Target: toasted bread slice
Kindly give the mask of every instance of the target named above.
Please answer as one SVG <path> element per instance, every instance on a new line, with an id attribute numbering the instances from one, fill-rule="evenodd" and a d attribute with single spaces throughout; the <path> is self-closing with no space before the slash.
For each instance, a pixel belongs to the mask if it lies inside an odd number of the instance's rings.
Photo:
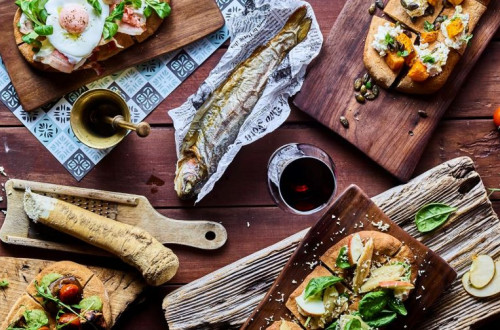
<path id="1" fill-rule="evenodd" d="M 441 73 L 422 82 L 416 82 L 406 76 L 399 82 L 396 88 L 398 91 L 411 94 L 431 94 L 436 92 L 443 87 L 461 57 L 459 53 L 453 49 L 450 50 L 447 61 Z"/>
<path id="2" fill-rule="evenodd" d="M 413 23 L 410 17 L 405 10 L 401 4 L 399 0 L 389 0 L 385 7 L 384 11 L 387 15 L 395 20 L 405 24 L 407 26 L 416 32 L 420 33 L 424 32 L 424 21 L 434 22 L 437 17 L 442 10 L 443 9 L 443 5 L 442 1 L 437 1 L 437 5 L 434 9 L 434 15 L 424 16 L 418 17 L 415 21 L 415 23 Z"/>
<path id="3" fill-rule="evenodd" d="M 376 16 L 374 16 L 371 23 L 367 37 L 366 37 L 363 55 L 363 60 L 365 67 L 372 78 L 376 81 L 378 85 L 384 88 L 389 88 L 396 79 L 400 71 L 395 72 L 386 64 L 384 57 L 380 56 L 378 52 L 372 47 L 372 43 L 374 40 L 379 27 L 391 22 Z"/>
<path id="4" fill-rule="evenodd" d="M 27 294 L 23 294 L 15 303 L 11 309 L 5 320 L 1 323 L 0 329 L 3 330 L 7 329 L 11 324 L 17 321 L 22 318 L 23 314 L 26 310 L 30 311 L 37 310 L 44 311 L 47 317 L 49 321 L 48 325 L 51 329 L 55 329 L 55 322 L 54 318 L 50 316 L 47 312 L 45 312 L 42 306 L 38 303 L 31 297 Z"/>
<path id="5" fill-rule="evenodd" d="M 302 327 L 301 327 L 297 324 L 293 322 L 284 320 L 279 320 L 281 321 L 276 321 L 272 323 L 269 327 L 266 328 L 266 330 L 302 330 Z"/>

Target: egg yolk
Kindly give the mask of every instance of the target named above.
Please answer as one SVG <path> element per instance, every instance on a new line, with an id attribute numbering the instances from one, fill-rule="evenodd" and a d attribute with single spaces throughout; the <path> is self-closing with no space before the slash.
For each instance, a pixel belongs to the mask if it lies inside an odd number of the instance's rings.
<path id="1" fill-rule="evenodd" d="M 76 34 L 78 35 L 84 32 L 89 22 L 89 14 L 83 6 L 76 4 L 68 4 L 63 7 L 59 14 L 59 22 L 60 26 L 71 34 Z"/>

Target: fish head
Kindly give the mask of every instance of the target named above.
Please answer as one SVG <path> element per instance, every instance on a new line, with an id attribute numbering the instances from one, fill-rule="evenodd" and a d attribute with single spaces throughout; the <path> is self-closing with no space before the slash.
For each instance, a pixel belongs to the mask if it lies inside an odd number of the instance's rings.
<path id="1" fill-rule="evenodd" d="M 185 157 L 179 160 L 177 164 L 176 175 L 174 183 L 175 183 L 175 189 L 179 198 L 184 199 L 190 199 L 194 197 L 198 194 L 200 188 L 205 181 L 207 176 L 207 172 L 206 168 L 202 165 L 198 158 L 192 156 L 188 157 Z"/>

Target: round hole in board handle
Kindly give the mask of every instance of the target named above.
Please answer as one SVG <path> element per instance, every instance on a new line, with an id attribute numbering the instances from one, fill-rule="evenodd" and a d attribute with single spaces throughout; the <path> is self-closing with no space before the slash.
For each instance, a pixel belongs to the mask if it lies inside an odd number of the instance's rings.
<path id="1" fill-rule="evenodd" d="M 216 238 L 216 234 L 212 231 L 208 231 L 205 235 L 205 238 L 210 241 L 214 240 Z"/>

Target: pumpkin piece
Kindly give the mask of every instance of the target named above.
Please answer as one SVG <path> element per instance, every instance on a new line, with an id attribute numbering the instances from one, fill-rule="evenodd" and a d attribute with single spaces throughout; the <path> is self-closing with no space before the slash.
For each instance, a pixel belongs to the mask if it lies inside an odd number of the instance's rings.
<path id="1" fill-rule="evenodd" d="M 387 64 L 391 69 L 391 70 L 396 71 L 400 70 L 403 66 L 405 62 L 405 60 L 404 58 L 397 55 L 398 54 L 394 52 L 390 52 L 386 55 L 385 60 Z"/>
<path id="2" fill-rule="evenodd" d="M 460 19 L 456 19 L 452 21 L 451 21 L 446 28 L 448 35 L 449 38 L 452 39 L 462 32 L 464 30 L 464 26 L 462 21 Z"/>
<path id="3" fill-rule="evenodd" d="M 427 0 L 427 1 L 431 6 L 436 7 L 438 3 L 438 0 Z M 447 0 L 450 2 L 452 1 Z"/>
<path id="4" fill-rule="evenodd" d="M 459 5 L 464 1 L 462 0 L 449 0 L 447 1 L 453 5 L 453 6 L 457 6 Z M 430 4 L 430 1 L 429 2 Z"/>
<path id="5" fill-rule="evenodd" d="M 405 63 L 409 66 L 411 66 L 416 55 L 416 53 L 413 46 L 412 40 L 406 34 L 402 33 L 395 37 L 397 41 L 404 45 L 405 50 L 408 52 L 408 57 L 407 55 L 404 59 Z"/>
<path id="6" fill-rule="evenodd" d="M 426 43 L 430 44 L 436 41 L 438 37 L 438 31 L 433 31 L 429 32 L 423 32 L 420 36 L 420 42 L 421 44 Z"/>
<path id="7" fill-rule="evenodd" d="M 417 60 L 413 64 L 408 73 L 408 76 L 414 81 L 418 82 L 422 82 L 429 78 L 429 74 L 426 67 L 421 61 Z"/>

